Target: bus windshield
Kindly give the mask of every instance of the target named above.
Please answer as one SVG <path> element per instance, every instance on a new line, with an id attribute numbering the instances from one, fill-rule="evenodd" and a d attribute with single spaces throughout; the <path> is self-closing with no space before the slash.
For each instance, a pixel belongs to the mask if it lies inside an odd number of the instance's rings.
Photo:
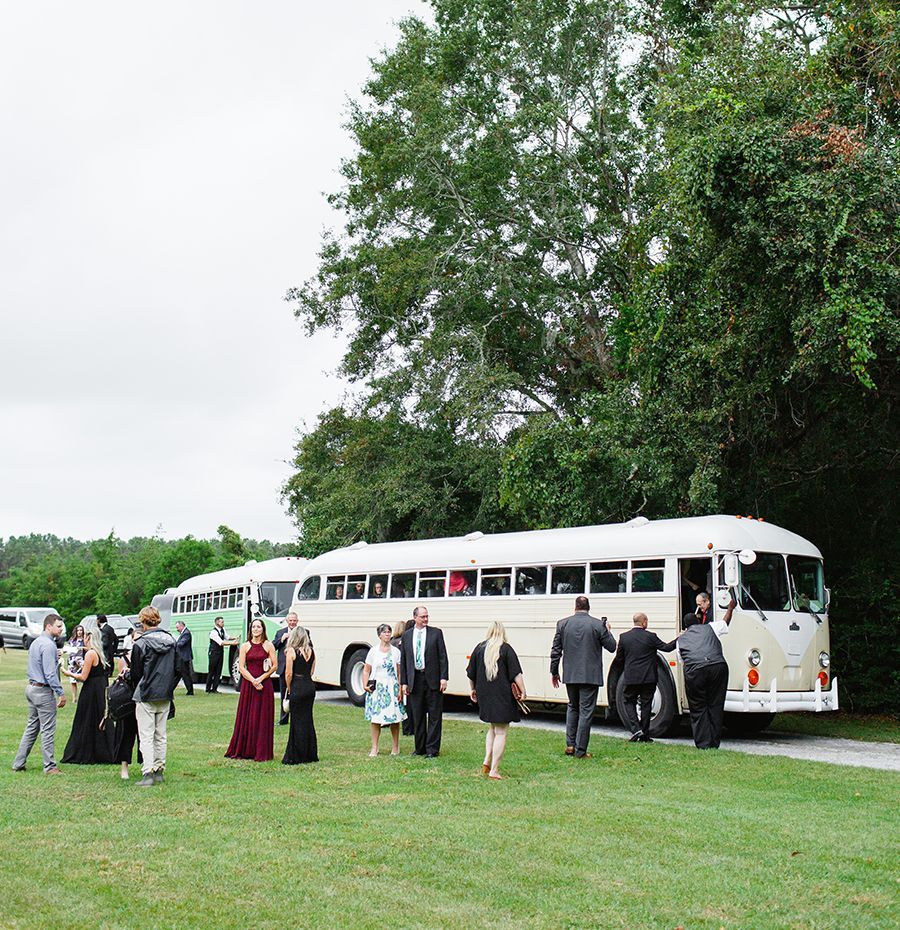
<path id="1" fill-rule="evenodd" d="M 260 612 L 267 617 L 278 618 L 286 616 L 290 608 L 296 587 L 296 582 L 271 582 L 260 584 Z"/>
<path id="2" fill-rule="evenodd" d="M 749 565 L 741 565 L 741 579 L 740 606 L 744 609 L 759 609 L 763 611 L 783 611 L 790 610 L 791 604 L 788 588 L 784 556 L 778 553 L 759 552 L 754 562 Z"/>
<path id="3" fill-rule="evenodd" d="M 812 611 L 818 613 L 822 612 L 825 607 L 824 583 L 822 562 L 818 558 L 795 556 L 788 556 L 787 560 L 793 597 L 794 609 L 800 611 Z"/>

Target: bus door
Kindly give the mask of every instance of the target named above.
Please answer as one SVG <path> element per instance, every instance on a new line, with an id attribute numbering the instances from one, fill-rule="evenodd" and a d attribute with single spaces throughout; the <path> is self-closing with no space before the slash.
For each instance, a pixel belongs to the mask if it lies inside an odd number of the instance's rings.
<path id="1" fill-rule="evenodd" d="M 705 557 L 679 559 L 679 576 L 680 582 L 679 613 L 676 619 L 676 629 L 683 630 L 684 626 L 683 618 L 689 613 L 695 613 L 697 608 L 696 595 L 704 591 L 710 595 L 715 610 L 712 583 L 712 558 Z"/>

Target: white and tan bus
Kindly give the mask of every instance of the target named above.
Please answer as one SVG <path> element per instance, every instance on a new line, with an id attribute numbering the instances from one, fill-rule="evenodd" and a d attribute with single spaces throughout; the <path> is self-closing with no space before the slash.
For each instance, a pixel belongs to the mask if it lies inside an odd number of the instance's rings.
<path id="1" fill-rule="evenodd" d="M 639 517 L 626 523 L 490 535 L 475 532 L 463 537 L 369 545 L 363 542 L 324 554 L 305 563 L 296 608 L 313 639 L 317 656 L 316 677 L 319 682 L 345 687 L 354 702 L 363 703 L 362 666 L 367 649 L 376 642 L 375 626 L 408 619 L 419 602 L 428 603 L 431 624 L 443 630 L 450 660 L 449 694 L 467 695 L 466 660 L 493 620 L 501 620 L 521 660 L 530 701 L 563 702 L 566 690 L 551 687 L 549 655 L 557 621 L 573 612 L 575 595 L 589 595 L 592 615 L 608 617 L 616 637 L 631 627 L 634 612 L 647 613 L 651 629 L 666 641 L 680 633 L 685 615 L 695 610 L 697 591 L 710 591 L 715 613 L 720 616 L 733 590 L 739 602 L 723 646 L 730 670 L 726 708 L 731 726 L 761 730 L 778 711 L 838 709 L 837 679 L 830 677 L 828 599 L 819 549 L 800 536 L 761 520 L 723 515 L 655 521 Z M 681 669 L 673 654 L 659 654 L 660 672 L 651 733 L 664 734 L 687 709 Z M 618 667 L 614 659 L 606 667 L 606 682 L 598 697 L 599 706 L 621 703 Z"/>

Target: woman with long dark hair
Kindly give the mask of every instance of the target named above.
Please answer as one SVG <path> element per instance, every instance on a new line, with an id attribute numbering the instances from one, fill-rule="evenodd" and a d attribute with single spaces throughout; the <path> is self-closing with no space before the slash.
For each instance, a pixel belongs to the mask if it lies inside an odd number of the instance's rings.
<path id="1" fill-rule="evenodd" d="M 299 623 L 290 635 L 286 649 L 285 662 L 286 692 L 289 696 L 290 722 L 288 741 L 282 763 L 290 765 L 318 762 L 317 739 L 313 718 L 313 707 L 316 691 L 312 677 L 315 666 L 315 655 L 306 630 Z"/>
<path id="2" fill-rule="evenodd" d="M 271 676 L 276 669 L 277 660 L 274 647 L 268 639 L 264 622 L 257 618 L 251 621 L 248 640 L 239 648 L 239 667 L 242 681 L 233 735 L 225 755 L 229 758 L 267 761 L 274 758 L 274 693 Z"/>
<path id="3" fill-rule="evenodd" d="M 495 620 L 489 627 L 486 640 L 480 643 L 473 649 L 467 669 L 473 703 L 478 705 L 480 719 L 489 724 L 486 739 L 485 756 L 481 771 L 492 779 L 500 779 L 499 766 L 505 751 L 509 723 L 520 721 L 518 705 L 512 691 L 512 684 L 517 686 L 520 701 L 525 699 L 525 686 L 519 659 L 507 640 L 504 625 Z"/>
<path id="4" fill-rule="evenodd" d="M 109 674 L 99 628 L 95 628 L 88 634 L 81 672 L 76 674 L 64 668 L 63 673 L 74 681 L 82 683 L 81 699 L 76 706 L 71 733 L 61 762 L 74 764 L 109 764 L 113 762 L 113 744 L 112 729 L 100 728 L 106 709 L 106 692 Z"/>

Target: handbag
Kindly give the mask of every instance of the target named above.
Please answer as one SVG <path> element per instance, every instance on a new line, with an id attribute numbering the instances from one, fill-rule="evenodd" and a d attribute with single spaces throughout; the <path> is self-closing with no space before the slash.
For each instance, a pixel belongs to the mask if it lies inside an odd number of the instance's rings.
<path id="1" fill-rule="evenodd" d="M 531 711 L 529 707 L 522 698 L 522 691 L 514 680 L 511 684 L 511 689 L 514 700 L 520 712 L 524 716 L 529 715 Z"/>
<path id="2" fill-rule="evenodd" d="M 112 683 L 107 690 L 107 711 L 106 716 L 117 721 L 128 716 L 135 711 L 134 692 L 134 685 L 124 677 L 120 675 Z"/>

